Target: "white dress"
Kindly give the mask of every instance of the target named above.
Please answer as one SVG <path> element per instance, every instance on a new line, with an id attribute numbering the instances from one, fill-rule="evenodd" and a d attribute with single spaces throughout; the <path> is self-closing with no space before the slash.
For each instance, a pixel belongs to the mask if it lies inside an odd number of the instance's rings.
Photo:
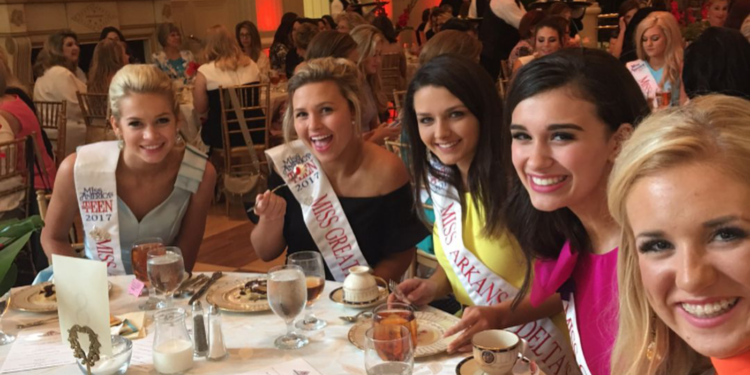
<path id="1" fill-rule="evenodd" d="M 38 78 L 34 86 L 34 101 L 44 101 L 67 102 L 66 107 L 67 122 L 66 123 L 66 156 L 74 152 L 78 146 L 85 144 L 86 138 L 86 131 L 85 124 L 76 94 L 77 91 L 83 93 L 87 92 L 86 84 L 79 79 L 76 75 L 68 69 L 62 66 L 53 66 L 45 71 L 43 75 Z M 47 129 L 48 135 L 52 138 L 56 138 L 56 133 Z"/>

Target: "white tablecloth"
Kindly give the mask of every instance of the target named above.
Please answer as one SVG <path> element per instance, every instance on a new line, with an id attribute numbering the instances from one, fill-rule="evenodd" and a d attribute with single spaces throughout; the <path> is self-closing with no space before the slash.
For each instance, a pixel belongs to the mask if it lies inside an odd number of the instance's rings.
<path id="1" fill-rule="evenodd" d="M 353 315 L 360 311 L 339 305 L 330 300 L 329 293 L 342 284 L 328 281 L 323 295 L 313 308 L 317 317 L 325 319 L 329 325 L 321 331 L 310 334 L 310 345 L 298 350 L 281 350 L 274 348 L 273 340 L 286 332 L 286 326 L 272 311 L 249 314 L 223 313 L 223 330 L 226 344 L 230 354 L 229 358 L 221 362 L 209 362 L 204 359 L 196 360 L 195 365 L 187 374 L 240 374 L 297 358 L 303 358 L 323 375 L 366 375 L 363 353 L 348 341 L 347 335 L 352 325 L 341 320 L 337 316 L 346 315 Z M 462 359 L 471 354 L 451 355 L 443 354 L 416 360 L 413 375 L 455 375 L 455 368 Z M 114 286 L 111 296 L 111 313 L 115 315 L 135 311 L 144 298 L 136 299 L 127 293 L 127 287 L 133 276 L 119 276 L 110 278 Z M 10 309 L 2 320 L 3 328 L 9 333 L 16 333 L 16 324 L 51 316 L 48 314 L 33 314 Z M 74 364 L 65 366 L 26 372 L 26 374 L 64 374 L 69 375 L 80 374 L 78 367 Z M 157 374 L 151 365 L 129 369 L 128 374 Z M 4 362 L 12 345 L 0 346 L 0 364 Z M 247 278 L 253 274 L 226 274 L 220 281 L 236 278 Z M 187 299 L 176 300 L 177 306 L 187 307 Z M 149 337 L 143 340 L 153 340 L 153 324 L 150 324 Z M 187 319 L 188 328 L 192 329 L 192 319 Z M 439 311 L 428 307 L 427 311 Z"/>

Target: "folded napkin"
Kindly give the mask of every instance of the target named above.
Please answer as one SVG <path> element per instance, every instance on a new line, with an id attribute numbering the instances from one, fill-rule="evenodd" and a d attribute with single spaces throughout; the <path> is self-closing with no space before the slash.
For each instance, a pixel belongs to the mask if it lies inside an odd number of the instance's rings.
<path id="1" fill-rule="evenodd" d="M 135 340 L 147 337 L 146 329 L 144 324 L 145 320 L 145 311 L 139 311 L 120 315 L 119 316 L 110 318 L 111 330 L 111 335 L 119 335 L 131 340 Z"/>

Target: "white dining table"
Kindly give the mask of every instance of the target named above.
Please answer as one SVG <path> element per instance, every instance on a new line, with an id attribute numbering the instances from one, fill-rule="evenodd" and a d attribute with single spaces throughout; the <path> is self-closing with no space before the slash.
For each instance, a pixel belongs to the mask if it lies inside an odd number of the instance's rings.
<path id="1" fill-rule="evenodd" d="M 235 313 L 223 312 L 222 328 L 226 345 L 230 354 L 227 359 L 217 362 L 196 359 L 194 367 L 185 374 L 241 374 L 299 358 L 303 359 L 324 375 L 366 375 L 363 352 L 348 341 L 348 333 L 353 324 L 344 322 L 339 316 L 354 315 L 361 311 L 335 303 L 329 297 L 331 292 L 343 284 L 327 280 L 322 297 L 314 305 L 313 310 L 316 316 L 327 321 L 328 326 L 318 332 L 298 331 L 309 336 L 310 343 L 305 348 L 294 350 L 281 350 L 274 347 L 274 340 L 287 331 L 284 322 L 271 311 L 255 313 Z M 464 353 L 451 355 L 444 353 L 415 360 L 413 375 L 455 375 L 458 363 L 469 354 Z M 126 292 L 133 275 L 109 277 L 113 287 L 110 297 L 110 313 L 115 315 L 138 311 L 138 307 L 147 297 L 135 298 Z M 51 316 L 51 314 L 39 314 L 24 312 L 11 308 L 1 320 L 6 333 L 17 333 L 16 325 Z M 73 375 L 81 373 L 75 364 L 24 372 L 26 374 L 62 374 Z M 131 366 L 127 374 L 157 374 L 151 364 Z M 260 275 L 247 273 L 225 273 L 221 281 L 233 279 L 246 279 Z M 0 346 L 0 368 L 5 360 L 13 344 Z M 141 340 L 153 340 L 154 323 L 147 322 L 148 336 Z M 175 304 L 189 312 L 186 299 L 176 299 Z M 423 310 L 442 314 L 446 314 L 429 306 Z M 188 329 L 192 329 L 192 318 L 186 320 Z M 48 327 L 59 327 L 56 323 L 50 323 Z"/>

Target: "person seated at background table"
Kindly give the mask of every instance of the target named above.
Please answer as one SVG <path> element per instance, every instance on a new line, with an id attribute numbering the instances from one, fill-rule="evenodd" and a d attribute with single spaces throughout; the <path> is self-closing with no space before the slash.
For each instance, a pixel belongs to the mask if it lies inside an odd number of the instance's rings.
<path id="1" fill-rule="evenodd" d="M 534 53 L 530 55 L 519 57 L 512 66 L 512 70 L 514 74 L 522 67 L 535 59 L 549 55 L 565 47 L 565 41 L 567 37 L 565 31 L 565 26 L 567 22 L 564 18 L 557 16 L 551 16 L 541 20 L 535 25 L 533 35 L 534 35 L 533 42 Z"/>
<path id="2" fill-rule="evenodd" d="M 704 3 L 707 9 L 706 18 L 710 26 L 715 27 L 724 27 L 726 21 L 728 16 L 729 0 L 708 0 Z"/>
<path id="3" fill-rule="evenodd" d="M 476 30 L 473 24 L 468 21 L 454 17 L 445 22 L 440 28 L 440 31 L 455 30 L 459 31 L 464 32 L 473 37 L 478 39 L 478 35 Z"/>
<path id="4" fill-rule="evenodd" d="M 685 49 L 684 66 L 682 72 L 682 79 L 684 91 L 688 98 L 692 99 L 698 96 L 713 93 L 718 93 L 750 99 L 750 42 L 739 32 L 732 29 L 711 27 L 706 30 Z"/>
<path id="5" fill-rule="evenodd" d="M 199 67 L 195 82 L 193 94 L 193 102 L 196 113 L 202 114 L 207 113 L 206 120 L 201 128 L 201 137 L 204 143 L 213 148 L 224 149 L 221 115 L 222 111 L 219 88 L 259 83 L 260 75 L 257 64 L 249 57 L 242 52 L 239 45 L 224 26 L 216 25 L 207 30 L 204 57 L 207 62 Z M 232 147 L 246 145 L 241 133 L 235 133 L 230 140 Z M 261 132 L 252 132 L 251 136 L 254 144 L 260 145 L 265 143 L 265 135 Z M 247 128 L 265 128 L 265 120 L 247 120 Z M 245 111 L 245 118 L 257 117 L 260 109 Z M 233 123 L 231 130 L 239 129 L 239 124 Z M 233 120 L 237 117 L 233 114 L 226 115 Z"/>
<path id="6" fill-rule="evenodd" d="M 298 15 L 292 12 L 287 12 L 282 17 L 279 25 L 274 35 L 273 41 L 269 51 L 269 56 L 271 67 L 271 69 L 278 71 L 279 73 L 286 72 L 286 57 L 290 50 L 294 48 L 291 35 Z"/>
<path id="7" fill-rule="evenodd" d="M 120 69 L 127 64 L 124 48 L 120 43 L 109 39 L 105 39 L 96 44 L 91 64 L 87 86 L 88 93 L 107 93 L 113 76 Z M 102 104 L 106 107 L 106 102 Z"/>
<path id="8" fill-rule="evenodd" d="M 35 72 L 39 77 L 35 83 L 33 96 L 35 101 L 41 101 L 66 102 L 66 138 L 65 155 L 73 153 L 77 147 L 84 144 L 86 139 L 86 131 L 82 114 L 77 97 L 76 92 L 86 93 L 86 76 L 78 66 L 80 51 L 77 35 L 71 31 L 64 30 L 53 34 L 49 36 L 37 58 L 34 68 Z"/>
<path id="9" fill-rule="evenodd" d="M 385 123 L 381 123 L 381 114 L 387 113 L 388 99 L 383 91 L 380 76 L 380 70 L 382 63 L 382 49 L 385 41 L 384 37 L 377 28 L 371 25 L 359 25 L 349 33 L 356 43 L 359 57 L 357 65 L 363 78 L 361 88 L 362 97 L 361 101 L 362 107 L 362 131 L 365 135 L 365 139 L 382 145 L 385 139 L 395 137 L 402 131 L 400 126 L 389 126 Z"/>
<path id="10" fill-rule="evenodd" d="M 382 15 L 375 18 L 372 23 L 381 33 L 384 39 L 382 45 L 382 55 L 389 54 L 398 56 L 398 63 L 401 83 L 400 83 L 399 87 L 404 87 L 405 85 L 407 66 L 407 62 L 403 47 L 398 42 L 398 35 L 391 21 L 387 16 Z"/>
<path id="11" fill-rule="evenodd" d="M 619 26 L 610 39 L 609 52 L 618 59 L 621 55 L 626 33 L 629 26 L 630 22 L 640 7 L 638 0 L 627 0 L 619 5 L 618 14 Z"/>
<path id="12" fill-rule="evenodd" d="M 349 267 L 356 265 L 369 265 L 376 275 L 388 280 L 399 280 L 412 262 L 416 245 L 429 233 L 414 212 L 408 173 L 403 163 L 397 156 L 370 142 L 364 142 L 361 136 L 359 87 L 360 81 L 357 66 L 346 59 L 323 58 L 310 60 L 300 67 L 288 86 L 288 105 L 284 123 L 286 144 L 267 151 L 274 167 L 268 181 L 269 190 L 287 184 L 301 188 L 282 187 L 274 194 L 270 190 L 256 196 L 255 212 L 247 215 L 257 224 L 249 237 L 257 254 L 264 262 L 276 259 L 287 249 L 287 254 L 308 250 L 320 250 L 326 263 L 326 279 L 342 281 Z M 320 187 L 321 196 L 313 197 L 307 195 L 312 186 Z M 299 140 L 291 141 L 295 133 Z"/>
<path id="13" fill-rule="evenodd" d="M 111 116 L 110 123 L 119 141 L 95 143 L 78 148 L 78 152 L 66 158 L 60 166 L 42 233 L 42 244 L 49 257 L 53 254 L 75 256 L 68 239 L 68 234 L 76 214 L 80 214 L 84 225 L 86 258 L 106 261 L 109 275 L 132 274 L 130 251 L 133 243 L 141 238 L 160 237 L 166 245 L 178 246 L 182 251 L 186 270 L 192 270 L 204 233 L 206 217 L 214 190 L 216 172 L 203 154 L 184 142 L 178 134 L 178 121 L 179 107 L 170 77 L 153 65 L 126 65 L 114 76 L 109 91 Z"/>
<path id="14" fill-rule="evenodd" d="M 537 24 L 547 16 L 541 10 L 532 10 L 525 13 L 520 22 L 518 31 L 519 31 L 520 40 L 510 52 L 508 60 L 508 68 L 512 69 L 515 65 L 516 61 L 520 57 L 532 55 L 534 50 L 534 32 Z"/>
<path id="15" fill-rule="evenodd" d="M 270 60 L 262 50 L 262 45 L 260 35 L 257 26 L 252 22 L 247 20 L 237 24 L 235 28 L 235 36 L 244 54 L 251 58 L 258 66 L 261 77 L 268 77 L 268 73 L 270 69 Z"/>
<path id="16" fill-rule="evenodd" d="M 415 31 L 418 46 L 422 46 L 426 41 L 425 31 L 429 21 L 430 12 L 429 8 L 423 10 L 421 19 L 421 23 L 417 27 Z"/>
<path id="17" fill-rule="evenodd" d="M 508 146 L 510 135 L 502 127 L 503 112 L 500 98 L 491 78 L 477 62 L 456 56 L 438 56 L 419 69 L 406 92 L 402 118 L 409 140 L 411 174 L 414 178 L 413 195 L 420 196 L 423 189 L 427 189 L 432 200 L 435 217 L 433 240 L 439 266 L 429 279 L 415 278 L 403 281 L 398 288 L 410 302 L 420 307 L 453 292 L 461 305 L 470 306 L 463 313 L 463 320 L 445 333 L 446 338 L 463 330 L 448 346 L 448 352 L 471 350 L 471 336 L 485 329 L 511 326 L 506 320 L 513 297 L 524 282 L 526 260 L 514 237 L 506 230 L 503 203 L 507 198 L 509 174 L 513 172 L 508 160 Z M 546 372 L 550 363 L 558 361 L 575 364 L 567 338 L 564 316 L 559 312 L 539 316 L 533 326 L 542 326 L 552 336 L 548 338 L 562 349 L 547 364 L 540 362 Z M 475 317 L 482 313 L 488 314 L 492 320 L 476 322 Z"/>
<path id="18" fill-rule="evenodd" d="M 608 189 L 610 211 L 624 230 L 618 260 L 618 281 L 620 288 L 619 328 L 612 358 L 612 373 L 627 375 L 658 374 L 698 374 L 710 367 L 703 356 L 710 357 L 717 375 L 750 375 L 750 277 L 747 266 L 750 262 L 750 135 L 750 101 L 721 95 L 707 95 L 695 99 L 679 109 L 659 112 L 646 119 L 624 146 L 614 165 Z"/>
<path id="19" fill-rule="evenodd" d="M 357 49 L 357 44 L 349 34 L 341 33 L 337 31 L 321 31 L 310 41 L 306 53 L 309 60 L 326 57 L 345 58 L 355 63 L 359 60 L 359 56 Z"/>
<path id="20" fill-rule="evenodd" d="M 189 50 L 181 50 L 182 44 L 182 35 L 180 29 L 171 23 L 164 23 L 159 26 L 157 33 L 158 42 L 162 46 L 163 50 L 152 55 L 152 61 L 173 80 L 180 80 L 184 81 L 188 78 L 186 74 L 187 67 L 189 63 L 195 60 L 193 53 Z"/>
<path id="21" fill-rule="evenodd" d="M 351 32 L 356 26 L 369 24 L 360 14 L 353 12 L 346 11 L 348 12 L 343 12 L 337 15 L 335 19 L 336 25 L 336 31 L 347 34 Z"/>
<path id="22" fill-rule="evenodd" d="M 108 27 L 103 28 L 100 34 L 99 40 L 109 39 L 114 41 L 119 42 L 123 45 L 127 58 L 126 63 L 142 63 L 138 59 L 134 57 L 132 52 L 128 46 L 125 38 L 121 31 L 115 27 L 111 26 L 106 26 Z"/>
<path id="23" fill-rule="evenodd" d="M 627 63 L 626 65 L 641 89 L 646 100 L 653 100 L 659 92 L 670 92 L 670 100 L 668 105 L 676 106 L 680 104 L 681 96 L 681 73 L 683 65 L 683 41 L 677 21 L 671 13 L 658 11 L 650 13 L 643 21 L 638 24 L 635 34 L 636 48 L 638 60 Z"/>
<path id="24" fill-rule="evenodd" d="M 294 30 L 293 35 L 294 46 L 295 46 L 297 55 L 303 60 L 307 59 L 306 58 L 306 51 L 310 42 L 320 31 L 318 26 L 308 23 L 304 23 Z"/>
<path id="25" fill-rule="evenodd" d="M 419 65 L 422 66 L 437 56 L 448 55 L 452 55 L 464 57 L 478 62 L 481 53 L 482 47 L 481 43 L 476 39 L 463 32 L 455 30 L 448 30 L 441 32 L 424 44 L 419 55 Z"/>
<path id="26" fill-rule="evenodd" d="M 429 29 L 425 33 L 425 37 L 427 42 L 439 32 L 442 25 L 452 18 L 452 14 L 438 7 L 433 7 L 430 13 L 429 22 Z"/>

